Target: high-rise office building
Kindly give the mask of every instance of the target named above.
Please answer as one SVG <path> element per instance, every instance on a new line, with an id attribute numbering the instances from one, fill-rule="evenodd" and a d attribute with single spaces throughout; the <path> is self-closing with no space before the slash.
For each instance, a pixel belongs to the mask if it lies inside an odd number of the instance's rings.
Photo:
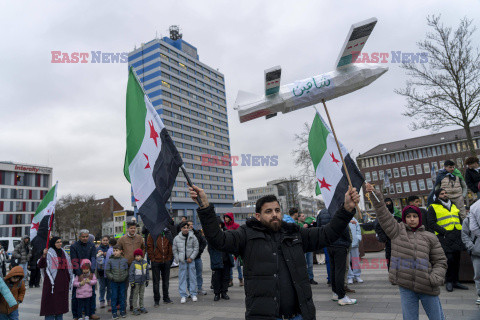
<path id="1" fill-rule="evenodd" d="M 214 158 L 230 157 L 230 147 L 224 77 L 220 72 L 200 61 L 195 47 L 183 40 L 177 26 L 171 26 L 169 36 L 147 42 L 129 53 L 128 63 L 136 72 L 145 91 L 163 121 L 183 159 L 188 173 L 194 184 L 206 190 L 210 201 L 217 207 L 231 207 L 234 201 L 232 170 L 229 162 L 216 161 L 214 165 L 206 160 Z M 192 217 L 196 206 L 188 196 L 188 191 L 185 176 L 180 172 L 178 176 L 167 208 L 172 208 L 174 217 L 186 216 Z"/>
<path id="2" fill-rule="evenodd" d="M 38 206 L 48 191 L 52 184 L 52 168 L 34 165 L 9 162 L 0 161 L 0 237 L 19 237 L 30 234 L 31 221 Z"/>

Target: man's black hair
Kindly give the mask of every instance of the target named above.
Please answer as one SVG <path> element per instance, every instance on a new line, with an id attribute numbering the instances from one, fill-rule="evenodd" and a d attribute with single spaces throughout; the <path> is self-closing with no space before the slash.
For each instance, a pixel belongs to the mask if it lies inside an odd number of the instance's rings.
<path id="1" fill-rule="evenodd" d="M 413 195 L 411 197 L 410 195 L 407 199 L 407 203 L 413 202 L 414 201 L 421 198 L 417 197 L 419 196 Z"/>
<path id="2" fill-rule="evenodd" d="M 256 213 L 261 213 L 261 209 L 264 204 L 267 203 L 271 202 L 275 202 L 279 203 L 279 202 L 275 195 L 269 195 L 262 197 L 256 201 Z"/>
<path id="3" fill-rule="evenodd" d="M 117 239 L 113 237 L 112 236 L 109 240 L 109 245 L 113 247 L 114 246 L 117 244 Z"/>
<path id="4" fill-rule="evenodd" d="M 444 163 L 444 167 L 451 166 L 455 166 L 455 162 L 454 162 L 451 160 L 446 160 Z"/>
<path id="5" fill-rule="evenodd" d="M 289 213 L 290 217 L 291 216 L 299 212 L 300 211 L 296 208 L 290 208 Z"/>
<path id="6" fill-rule="evenodd" d="M 179 224 L 179 228 L 181 229 L 185 226 L 188 225 L 188 222 L 182 222 Z"/>
<path id="7" fill-rule="evenodd" d="M 136 228 L 137 224 L 136 221 L 130 221 L 126 223 L 127 227 L 128 228 L 132 226 L 135 226 Z"/>

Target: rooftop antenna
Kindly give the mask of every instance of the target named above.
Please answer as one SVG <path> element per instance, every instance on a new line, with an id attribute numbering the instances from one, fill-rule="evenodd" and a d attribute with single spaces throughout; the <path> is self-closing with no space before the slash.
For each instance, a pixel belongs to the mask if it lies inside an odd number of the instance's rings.
<path id="1" fill-rule="evenodd" d="M 180 33 L 180 29 L 178 25 L 173 25 L 169 27 L 170 37 L 170 39 L 175 40 L 173 41 L 177 40 L 182 39 L 182 34 Z"/>
<path id="2" fill-rule="evenodd" d="M 156 31 L 156 34 L 155 39 L 158 39 L 158 31 Z"/>

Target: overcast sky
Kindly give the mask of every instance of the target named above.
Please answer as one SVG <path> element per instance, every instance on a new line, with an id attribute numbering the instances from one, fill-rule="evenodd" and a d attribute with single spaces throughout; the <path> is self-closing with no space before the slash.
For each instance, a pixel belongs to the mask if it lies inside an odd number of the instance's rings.
<path id="1" fill-rule="evenodd" d="M 278 155 L 278 167 L 233 167 L 233 177 L 236 200 L 246 200 L 246 188 L 265 185 L 267 181 L 296 174 L 291 154 L 295 146 L 294 135 L 301 132 L 303 123 L 313 121 L 314 111 L 311 107 L 267 120 L 263 118 L 240 124 L 233 106 L 238 89 L 261 94 L 264 88 L 263 70 L 281 64 L 283 84 L 333 70 L 335 62 L 351 24 L 373 17 L 378 17 L 378 23 L 363 52 L 419 52 L 415 44 L 424 38 L 427 31 L 426 16 L 430 14 L 442 14 L 443 23 L 456 27 L 460 19 L 480 17 L 480 3 L 476 1 L 207 1 L 160 1 L 2 1 L 0 5 L 0 27 L 2 34 L 0 61 L 0 160 L 52 166 L 54 181 L 59 180 L 59 196 L 70 193 L 93 194 L 98 198 L 113 195 L 124 206 L 130 208 L 130 188 L 122 173 L 125 149 L 125 97 L 127 81 L 127 67 L 126 63 L 106 64 L 53 64 L 51 51 L 74 52 L 128 52 L 159 35 L 166 36 L 169 25 L 180 24 L 184 40 L 197 47 L 201 61 L 225 74 L 232 155 Z M 406 76 L 398 64 L 387 63 L 391 70 L 367 87 L 327 103 L 339 139 L 356 156 L 381 143 L 423 135 L 426 131 L 411 132 L 408 127 L 410 120 L 401 115 L 405 108 L 405 100 L 392 91 L 405 85 Z M 473 23 L 480 27 L 478 20 Z"/>

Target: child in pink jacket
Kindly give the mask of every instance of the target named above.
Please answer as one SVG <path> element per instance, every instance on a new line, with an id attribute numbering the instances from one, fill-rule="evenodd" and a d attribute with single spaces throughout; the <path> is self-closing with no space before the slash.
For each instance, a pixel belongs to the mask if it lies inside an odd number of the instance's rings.
<path id="1" fill-rule="evenodd" d="M 94 274 L 90 272 L 91 264 L 90 260 L 86 259 L 81 259 L 81 265 L 82 275 L 75 277 L 73 284 L 77 289 L 76 292 L 76 296 L 78 304 L 78 311 L 81 316 L 83 312 L 85 316 L 83 319 L 86 320 L 90 319 L 93 312 L 90 308 L 92 295 L 92 287 L 98 282 Z"/>

